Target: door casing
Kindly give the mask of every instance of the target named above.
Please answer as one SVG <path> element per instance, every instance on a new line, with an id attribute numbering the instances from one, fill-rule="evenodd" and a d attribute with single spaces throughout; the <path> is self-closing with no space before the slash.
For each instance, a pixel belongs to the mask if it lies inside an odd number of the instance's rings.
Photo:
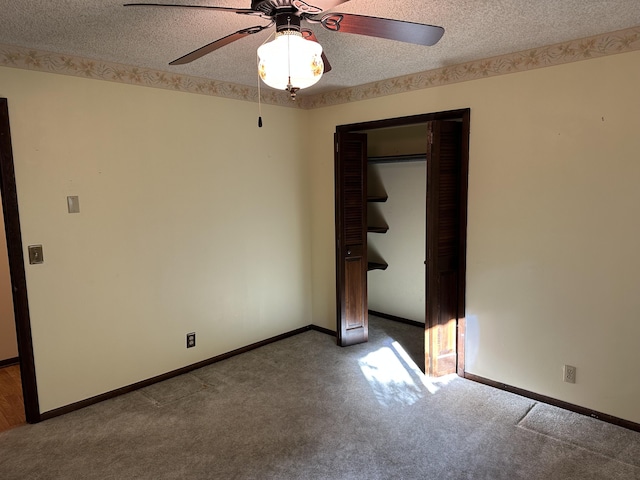
<path id="1" fill-rule="evenodd" d="M 354 133 L 379 129 L 417 125 L 439 120 L 459 121 L 462 125 L 462 132 L 460 142 L 460 173 L 458 223 L 458 239 L 457 243 L 458 253 L 457 273 L 458 277 L 457 294 L 456 345 L 456 373 L 464 377 L 465 359 L 464 343 L 466 326 L 465 314 L 467 217 L 468 179 L 469 157 L 470 117 L 470 108 L 447 111 L 431 113 L 342 125 L 336 127 L 336 136 L 343 134 Z M 340 332 L 344 327 L 342 319 L 338 312 L 337 325 L 337 331 Z M 336 154 L 336 169 L 339 168 L 340 155 Z M 428 370 L 430 366 L 426 365 L 428 375 L 438 374 Z M 340 285 L 336 279 L 336 288 L 339 296 Z M 430 258 L 425 263 L 428 272 L 430 265 Z M 430 325 L 427 319 L 426 329 L 437 326 Z M 431 300 L 427 291 L 427 303 Z M 362 173 L 366 179 L 366 172 Z M 336 192 L 336 199 L 340 193 Z"/>
<path id="2" fill-rule="evenodd" d="M 14 309 L 22 385 L 26 419 L 28 423 L 36 423 L 41 421 L 37 390 L 34 358 L 26 283 L 26 277 L 22 242 L 15 175 L 9 120 L 8 102 L 6 98 L 0 98 L 0 189 L 4 214 L 6 240 L 13 297 Z"/>

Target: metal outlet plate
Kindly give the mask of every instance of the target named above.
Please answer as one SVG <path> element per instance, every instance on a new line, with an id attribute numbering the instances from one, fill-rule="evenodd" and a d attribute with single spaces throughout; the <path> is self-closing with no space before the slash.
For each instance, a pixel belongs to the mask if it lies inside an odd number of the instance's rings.
<path id="1" fill-rule="evenodd" d="M 42 264 L 44 261 L 43 253 L 43 249 L 42 245 L 28 245 L 29 264 Z"/>

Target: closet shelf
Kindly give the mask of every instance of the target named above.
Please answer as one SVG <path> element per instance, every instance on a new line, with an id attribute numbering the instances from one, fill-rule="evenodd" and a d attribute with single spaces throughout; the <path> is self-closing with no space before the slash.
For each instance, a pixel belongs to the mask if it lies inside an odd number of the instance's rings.
<path id="1" fill-rule="evenodd" d="M 375 270 L 386 270 L 387 266 L 389 265 L 385 263 L 375 262 L 368 262 L 368 271 Z"/>
<path id="2" fill-rule="evenodd" d="M 422 161 L 426 161 L 426 153 L 419 153 L 421 154 L 398 155 L 390 156 L 386 156 L 368 157 L 368 164 L 389 163 L 414 162 Z"/>
<path id="3" fill-rule="evenodd" d="M 368 232 L 375 233 L 385 233 L 388 231 L 389 227 L 387 226 L 368 226 L 367 229 Z"/>

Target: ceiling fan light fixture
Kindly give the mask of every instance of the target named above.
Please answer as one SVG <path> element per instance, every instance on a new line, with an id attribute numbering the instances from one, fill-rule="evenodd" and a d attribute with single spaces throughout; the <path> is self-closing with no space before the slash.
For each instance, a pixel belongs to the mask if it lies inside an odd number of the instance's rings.
<path id="1" fill-rule="evenodd" d="M 259 47 L 257 52 L 259 60 L 258 67 L 259 76 L 265 84 L 275 89 L 291 91 L 293 89 L 301 89 L 310 87 L 319 81 L 324 71 L 324 64 L 322 60 L 322 46 L 317 42 L 304 39 L 301 33 L 295 30 L 284 30 L 276 33 L 276 39 Z"/>

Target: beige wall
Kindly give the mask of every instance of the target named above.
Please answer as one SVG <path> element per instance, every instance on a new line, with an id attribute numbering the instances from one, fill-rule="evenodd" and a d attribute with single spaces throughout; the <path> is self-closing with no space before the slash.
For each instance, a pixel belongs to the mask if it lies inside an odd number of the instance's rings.
<path id="1" fill-rule="evenodd" d="M 640 378 L 637 374 L 640 300 L 636 292 L 640 258 L 633 254 L 640 239 L 640 225 L 636 222 L 640 175 L 637 108 L 640 103 L 640 51 L 310 111 L 264 106 L 265 128 L 255 128 L 256 106 L 250 103 L 0 67 L 0 95 L 9 99 L 23 244 L 43 243 L 45 264 L 26 267 L 40 399 L 42 412 L 145 379 L 310 323 L 335 329 L 333 135 L 336 125 L 467 107 L 471 107 L 467 293 L 467 371 L 639 423 Z M 563 363 L 576 365 L 578 383 L 572 386 L 561 381 Z M 66 195 L 80 195 L 81 214 L 66 214 Z M 188 350 L 184 346 L 186 332 L 198 333 L 198 347 Z M 302 125 L 313 124 L 314 136 L 302 135 Z"/>
<path id="2" fill-rule="evenodd" d="M 13 304 L 11 283 L 7 252 L 6 239 L 4 232 L 4 217 L 2 211 L 2 205 L 0 202 L 0 361 L 18 357 L 18 352 L 16 338 L 16 331 L 13 308 Z"/>
<path id="3" fill-rule="evenodd" d="M 307 112 L 288 108 L 263 106 L 264 128 L 256 128 L 257 106 L 253 103 L 0 67 L 0 96 L 8 97 L 24 251 L 29 244 L 44 244 L 44 265 L 26 265 L 26 270 L 40 407 L 46 411 L 161 374 L 311 323 L 310 219 L 307 195 L 308 175 L 302 136 L 291 133 L 306 123 Z M 67 214 L 66 196 L 79 195 L 80 214 Z M 185 349 L 185 334 L 197 332 L 197 348 Z"/>
<path id="4" fill-rule="evenodd" d="M 635 252 L 640 241 L 640 224 L 636 221 L 640 195 L 640 142 L 638 112 L 640 101 L 640 51 L 543 69 L 439 87 L 311 111 L 315 134 L 310 150 L 312 185 L 313 319 L 316 324 L 335 329 L 333 171 L 332 138 L 336 125 L 467 107 L 471 107 L 467 289 L 467 372 L 482 376 L 640 423 L 640 374 L 640 352 L 638 348 L 640 299 L 637 292 L 640 258 Z M 562 383 L 562 364 L 577 366 L 577 385 Z"/>

